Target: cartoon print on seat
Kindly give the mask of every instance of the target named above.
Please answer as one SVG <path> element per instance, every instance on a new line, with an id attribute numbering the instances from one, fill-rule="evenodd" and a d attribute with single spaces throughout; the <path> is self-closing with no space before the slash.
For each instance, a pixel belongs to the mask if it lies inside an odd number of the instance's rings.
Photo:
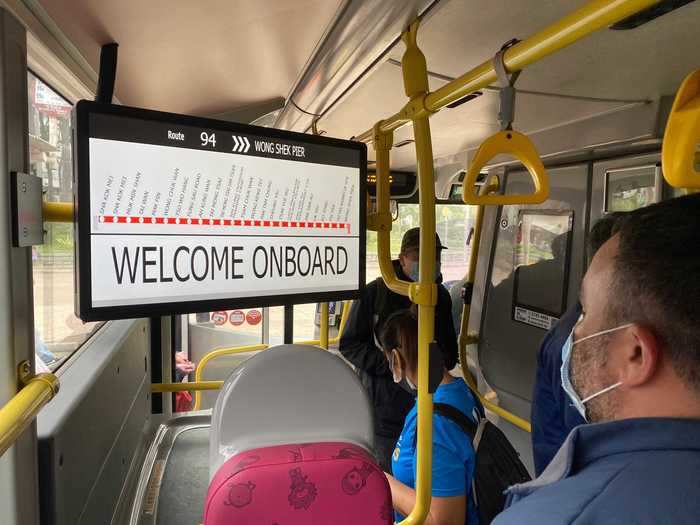
<path id="1" fill-rule="evenodd" d="M 235 475 L 243 471 L 252 465 L 261 460 L 260 456 L 256 455 L 252 455 L 241 459 L 232 469 L 231 475 Z"/>
<path id="2" fill-rule="evenodd" d="M 301 509 L 308 509 L 317 497 L 317 490 L 315 484 L 307 480 L 307 476 L 304 476 L 300 468 L 296 468 L 289 471 L 289 473 L 291 480 L 290 493 L 288 497 L 289 504 L 298 510 Z"/>
<path id="3" fill-rule="evenodd" d="M 249 505 L 252 501 L 253 491 L 255 488 L 255 484 L 251 482 L 241 483 L 229 485 L 228 499 L 224 501 L 224 505 L 239 508 Z"/>
<path id="4" fill-rule="evenodd" d="M 343 478 L 341 482 L 341 488 L 345 494 L 353 496 L 359 493 L 366 485 L 367 479 L 375 470 L 373 466 L 365 462 L 361 468 L 353 467 Z"/>

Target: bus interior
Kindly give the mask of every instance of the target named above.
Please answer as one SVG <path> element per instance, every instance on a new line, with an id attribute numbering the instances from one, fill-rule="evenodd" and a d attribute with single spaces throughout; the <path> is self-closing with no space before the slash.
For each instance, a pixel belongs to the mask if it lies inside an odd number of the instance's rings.
<path id="1" fill-rule="evenodd" d="M 338 345 L 353 299 L 236 303 L 215 310 L 92 321 L 80 320 L 73 306 L 78 292 L 72 108 L 83 99 L 327 137 L 367 143 L 365 279 L 392 281 L 386 262 L 398 254 L 403 233 L 416 226 L 437 232 L 448 249 L 442 257 L 442 284 L 450 293 L 461 361 L 451 374 L 464 378 L 478 391 L 491 420 L 507 435 L 530 472 L 534 473 L 529 421 L 539 342 L 577 297 L 587 263 L 586 235 L 596 221 L 611 212 L 632 210 L 700 188 L 700 105 L 685 122 L 674 102 L 684 80 L 700 67 L 697 51 L 700 3 L 639 0 L 479 1 L 469 0 L 269 0 L 224 2 L 1 0 L 0 5 L 0 160 L 7 182 L 0 194 L 5 252 L 0 265 L 3 345 L 0 379 L 0 522 L 9 525 L 202 525 L 215 439 L 244 451 L 277 427 L 279 444 L 330 440 L 303 427 L 325 419 L 339 438 L 371 450 L 371 426 L 349 367 L 339 367 Z M 39 179 L 44 213 L 33 219 L 41 240 L 31 245 L 17 240 L 18 204 L 10 174 L 17 171 Z M 515 130 L 532 149 L 479 148 L 486 140 Z M 661 149 L 685 147 L 695 171 L 667 166 Z M 410 292 L 426 313 L 434 306 L 416 286 Z M 230 406 L 230 421 L 211 420 L 218 404 Z M 426 383 L 419 383 L 419 409 L 430 402 Z M 327 349 L 308 357 L 306 345 Z M 300 382 L 326 390 L 303 391 Z M 397 281 L 390 289 L 410 290 Z M 180 359 L 191 367 L 183 375 Z"/>

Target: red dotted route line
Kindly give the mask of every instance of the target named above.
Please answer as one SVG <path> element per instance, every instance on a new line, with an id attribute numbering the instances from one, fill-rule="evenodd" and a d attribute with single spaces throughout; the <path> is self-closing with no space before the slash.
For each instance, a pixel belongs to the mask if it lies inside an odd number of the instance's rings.
<path id="1" fill-rule="evenodd" d="M 237 226 L 241 227 L 284 228 L 325 229 L 344 229 L 350 232 L 350 223 L 344 223 L 333 222 L 299 221 L 262 220 L 242 219 L 226 219 L 192 218 L 152 217 L 141 217 L 119 216 L 104 215 L 98 217 L 99 222 L 104 223 L 133 224 L 163 224 L 202 226 Z"/>

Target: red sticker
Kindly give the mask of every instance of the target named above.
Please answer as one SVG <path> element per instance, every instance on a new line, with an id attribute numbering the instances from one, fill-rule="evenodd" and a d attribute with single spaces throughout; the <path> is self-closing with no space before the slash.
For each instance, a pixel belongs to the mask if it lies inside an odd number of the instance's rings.
<path id="1" fill-rule="evenodd" d="M 239 310 L 235 310 L 230 313 L 229 318 L 229 322 L 234 326 L 238 326 L 242 325 L 245 321 L 246 317 L 243 311 Z"/>
<path id="2" fill-rule="evenodd" d="M 262 315 L 260 311 L 256 310 L 251 310 L 247 313 L 246 317 L 246 321 L 251 325 L 254 326 L 260 323 L 262 319 Z"/>
<path id="3" fill-rule="evenodd" d="M 227 321 L 228 320 L 228 316 L 227 312 L 223 311 L 215 311 L 217 312 L 213 312 L 211 316 L 211 320 L 213 321 L 216 326 L 220 326 L 224 325 Z"/>

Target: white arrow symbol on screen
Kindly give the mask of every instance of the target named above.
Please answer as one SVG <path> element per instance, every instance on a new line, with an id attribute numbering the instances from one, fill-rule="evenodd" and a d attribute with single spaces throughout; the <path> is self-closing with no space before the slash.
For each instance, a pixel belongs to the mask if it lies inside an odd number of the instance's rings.
<path id="1" fill-rule="evenodd" d="M 247 153 L 250 148 L 250 143 L 247 137 L 239 137 L 232 134 L 232 137 L 234 144 L 232 151 L 239 153 Z"/>

